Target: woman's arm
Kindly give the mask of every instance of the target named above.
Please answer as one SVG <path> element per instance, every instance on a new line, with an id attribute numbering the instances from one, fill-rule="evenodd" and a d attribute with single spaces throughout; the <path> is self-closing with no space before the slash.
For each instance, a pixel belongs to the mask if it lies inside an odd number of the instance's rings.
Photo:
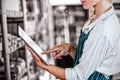
<path id="1" fill-rule="evenodd" d="M 53 75 L 60 79 L 65 80 L 65 69 L 62 68 L 54 65 L 50 65 L 46 67 L 46 70 Z"/>
<path id="2" fill-rule="evenodd" d="M 42 59 L 41 61 L 40 59 L 29 46 L 26 45 L 27 48 L 31 53 L 36 64 L 36 65 L 45 70 L 52 74 L 58 78 L 63 79 L 61 80 L 65 80 L 66 76 L 65 78 L 65 69 L 54 65 L 46 65 L 43 61 L 42 63 Z M 49 53 L 55 53 L 56 51 L 57 55 L 55 55 L 56 59 L 62 56 L 62 54 L 66 53 L 64 52 L 69 52 L 70 55 L 73 59 L 74 57 L 75 48 L 71 45 L 69 44 L 64 44 L 57 46 L 52 49 L 46 52 Z"/>
<path id="3" fill-rule="evenodd" d="M 65 78 L 65 69 L 52 65 L 46 65 L 34 52 L 29 46 L 26 46 L 27 48 L 31 53 L 36 64 L 36 65 L 45 70 L 49 72 L 55 76 L 59 78 L 64 80 Z"/>

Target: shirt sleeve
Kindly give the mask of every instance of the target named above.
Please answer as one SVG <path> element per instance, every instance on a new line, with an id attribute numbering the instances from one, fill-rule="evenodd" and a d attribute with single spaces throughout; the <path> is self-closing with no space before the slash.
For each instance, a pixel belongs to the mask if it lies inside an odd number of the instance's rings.
<path id="1" fill-rule="evenodd" d="M 66 68 L 65 70 L 66 80 L 81 80 L 78 76 L 75 68 Z"/>

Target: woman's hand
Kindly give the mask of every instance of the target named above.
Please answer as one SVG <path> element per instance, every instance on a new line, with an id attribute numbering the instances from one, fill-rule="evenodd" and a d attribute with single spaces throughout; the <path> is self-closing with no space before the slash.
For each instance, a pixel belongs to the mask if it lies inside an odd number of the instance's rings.
<path id="1" fill-rule="evenodd" d="M 58 45 L 47 51 L 46 51 L 42 53 L 47 54 L 52 53 L 52 54 L 55 60 L 56 59 L 61 59 L 63 55 L 64 55 L 69 52 L 69 54 L 70 54 L 72 58 L 74 58 L 75 48 L 70 44 L 65 43 L 65 44 Z"/>
<path id="2" fill-rule="evenodd" d="M 54 65 L 49 64 L 51 65 L 46 65 L 35 53 L 27 44 L 26 47 L 29 51 L 30 51 L 37 66 L 47 71 L 57 77 L 63 80 L 65 80 L 65 69 Z M 56 46 L 53 48 L 45 52 L 42 52 L 46 54 L 50 53 L 54 53 L 54 58 L 57 59 L 64 55 L 64 54 L 68 52 L 73 53 L 75 50 L 72 45 L 68 44 L 63 44 Z"/>
<path id="3" fill-rule="evenodd" d="M 27 44 L 26 47 L 29 51 L 30 51 L 35 62 L 37 66 L 39 66 L 41 68 L 46 70 L 46 69 L 48 65 L 41 60 L 35 53 Z"/>

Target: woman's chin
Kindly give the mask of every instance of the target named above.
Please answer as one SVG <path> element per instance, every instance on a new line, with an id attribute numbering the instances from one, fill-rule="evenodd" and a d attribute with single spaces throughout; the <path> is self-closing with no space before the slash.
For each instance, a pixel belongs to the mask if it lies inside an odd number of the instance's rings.
<path id="1" fill-rule="evenodd" d="M 83 6 L 83 8 L 87 10 L 88 9 L 90 8 L 86 6 Z"/>
<path id="2" fill-rule="evenodd" d="M 82 7 L 86 10 L 90 8 L 91 7 L 84 6 Z"/>

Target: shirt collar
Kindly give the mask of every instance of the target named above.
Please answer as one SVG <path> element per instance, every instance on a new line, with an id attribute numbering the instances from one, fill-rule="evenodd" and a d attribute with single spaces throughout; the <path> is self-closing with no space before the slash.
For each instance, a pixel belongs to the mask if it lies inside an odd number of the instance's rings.
<path id="1" fill-rule="evenodd" d="M 114 7 L 112 5 L 111 9 L 106 12 L 100 16 L 100 19 L 104 21 L 106 19 L 114 13 Z"/>
<path id="2" fill-rule="evenodd" d="M 103 14 L 95 21 L 91 23 L 86 27 L 83 27 L 82 30 L 83 32 L 87 33 L 92 29 L 96 26 L 95 25 L 101 21 L 103 21 L 113 14 L 114 12 L 114 7 L 112 6 L 110 10 L 109 10 Z"/>

